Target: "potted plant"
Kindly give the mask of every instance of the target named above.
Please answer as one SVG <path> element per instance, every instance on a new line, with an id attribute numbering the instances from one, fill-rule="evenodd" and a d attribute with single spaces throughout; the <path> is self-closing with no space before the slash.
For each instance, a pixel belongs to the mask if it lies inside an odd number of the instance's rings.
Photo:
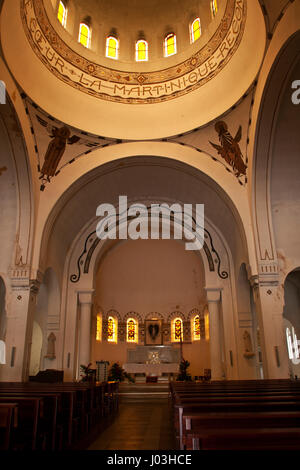
<path id="1" fill-rule="evenodd" d="M 191 380 L 191 376 L 187 371 L 187 370 L 190 365 L 189 361 L 186 360 L 182 358 L 181 362 L 180 363 L 180 370 L 179 375 L 178 375 L 176 380 L 179 381 L 187 381 Z"/>
<path id="2" fill-rule="evenodd" d="M 123 382 L 126 378 L 127 379 L 131 382 L 135 382 L 134 378 L 129 375 L 120 365 L 119 363 L 114 363 L 111 367 L 111 368 L 109 372 L 108 380 Z"/>

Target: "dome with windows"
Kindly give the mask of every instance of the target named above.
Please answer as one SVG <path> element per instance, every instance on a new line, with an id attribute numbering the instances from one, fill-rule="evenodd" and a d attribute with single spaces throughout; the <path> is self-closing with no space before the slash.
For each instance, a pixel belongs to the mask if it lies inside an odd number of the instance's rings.
<path id="1" fill-rule="evenodd" d="M 94 0 L 87 2 L 80 0 L 38 0 L 27 2 L 23 0 L 13 0 L 4 6 L 3 24 L 1 28 L 5 34 L 6 25 L 13 23 L 17 40 L 10 44 L 4 38 L 3 47 L 6 60 L 10 63 L 22 89 L 47 112 L 63 122 L 91 133 L 131 140 L 136 138 L 136 124 L 139 123 L 139 137 L 146 139 L 173 135 L 205 125 L 224 113 L 237 103 L 253 83 L 260 67 L 265 45 L 265 26 L 261 11 L 256 3 L 245 0 L 154 0 L 150 1 Z M 262 36 L 255 54 L 248 55 L 256 36 Z M 13 60 L 19 54 L 17 42 L 25 43 L 23 57 Z M 232 76 L 240 76 L 238 87 L 231 88 Z M 160 125 L 154 127 L 149 124 L 155 116 Z M 54 101 L 62 103 L 60 107 L 53 109 Z M 21 15 L 15 15 L 16 8 L 20 10 Z M 32 81 L 38 85 L 32 88 Z M 130 105 L 130 118 L 127 111 Z M 30 62 L 30 69 L 25 65 Z"/>
<path id="2" fill-rule="evenodd" d="M 56 33 L 60 35 L 69 47 L 98 64 L 114 69 L 127 72 L 140 71 L 148 72 L 162 70 L 182 63 L 208 44 L 215 34 L 220 34 L 221 30 L 225 31 L 230 16 L 233 12 L 232 7 L 234 3 L 223 0 L 189 0 L 184 2 L 176 0 L 161 0 L 144 1 L 132 0 L 128 2 L 117 0 L 110 2 L 106 0 L 94 0 L 87 3 L 82 0 L 52 0 L 52 10 L 49 3 L 44 3 L 48 19 Z M 111 63 L 114 58 L 117 62 Z"/>

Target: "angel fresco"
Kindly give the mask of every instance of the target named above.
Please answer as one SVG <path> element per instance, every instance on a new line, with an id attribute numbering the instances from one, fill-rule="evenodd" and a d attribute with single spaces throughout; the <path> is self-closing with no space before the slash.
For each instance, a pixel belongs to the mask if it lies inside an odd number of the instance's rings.
<path id="1" fill-rule="evenodd" d="M 44 162 L 43 166 L 41 170 L 41 175 L 40 179 L 42 179 L 43 183 L 40 190 L 44 190 L 45 186 L 45 183 L 50 181 L 50 178 L 54 176 L 65 151 L 67 144 L 71 145 L 79 141 L 80 137 L 74 135 L 70 138 L 71 131 L 67 126 L 63 126 L 60 128 L 53 126 L 50 127 L 46 121 L 37 116 L 38 120 L 47 130 L 51 139 L 49 144 L 44 158 Z"/>
<path id="2" fill-rule="evenodd" d="M 219 136 L 219 140 L 222 146 L 212 143 L 210 140 L 210 143 L 233 169 L 237 178 L 241 175 L 246 175 L 246 171 L 247 167 L 244 162 L 243 159 L 239 144 L 242 136 L 242 127 L 240 126 L 234 139 L 228 130 L 227 124 L 223 121 L 218 121 L 215 125 L 215 129 Z"/>

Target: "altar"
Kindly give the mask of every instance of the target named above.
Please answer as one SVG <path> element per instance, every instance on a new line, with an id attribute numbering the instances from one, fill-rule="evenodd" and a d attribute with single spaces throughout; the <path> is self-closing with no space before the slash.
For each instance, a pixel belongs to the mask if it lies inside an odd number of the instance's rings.
<path id="1" fill-rule="evenodd" d="M 127 350 L 127 362 L 123 366 L 125 371 L 130 374 L 143 374 L 147 376 L 153 376 L 160 377 L 164 374 L 175 374 L 179 373 L 180 354 L 180 350 L 171 346 L 138 346 L 134 349 Z"/>
<path id="2" fill-rule="evenodd" d="M 147 376 L 149 375 L 160 376 L 164 373 L 170 374 L 171 373 L 179 373 L 179 363 L 166 363 L 150 364 L 144 363 L 146 364 L 136 363 L 126 363 L 122 365 L 126 372 L 130 374 L 139 374 L 143 373 Z"/>

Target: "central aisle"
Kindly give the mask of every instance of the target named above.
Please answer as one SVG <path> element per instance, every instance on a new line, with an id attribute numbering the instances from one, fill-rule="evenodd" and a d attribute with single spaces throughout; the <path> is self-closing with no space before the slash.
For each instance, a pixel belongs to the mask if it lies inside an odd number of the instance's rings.
<path id="1" fill-rule="evenodd" d="M 120 401 L 119 412 L 110 426 L 109 425 L 89 447 L 88 450 L 175 450 L 175 445 L 173 431 L 171 409 L 168 399 L 168 384 L 160 385 L 147 385 L 143 384 L 135 385 L 126 385 L 120 384 Z"/>

